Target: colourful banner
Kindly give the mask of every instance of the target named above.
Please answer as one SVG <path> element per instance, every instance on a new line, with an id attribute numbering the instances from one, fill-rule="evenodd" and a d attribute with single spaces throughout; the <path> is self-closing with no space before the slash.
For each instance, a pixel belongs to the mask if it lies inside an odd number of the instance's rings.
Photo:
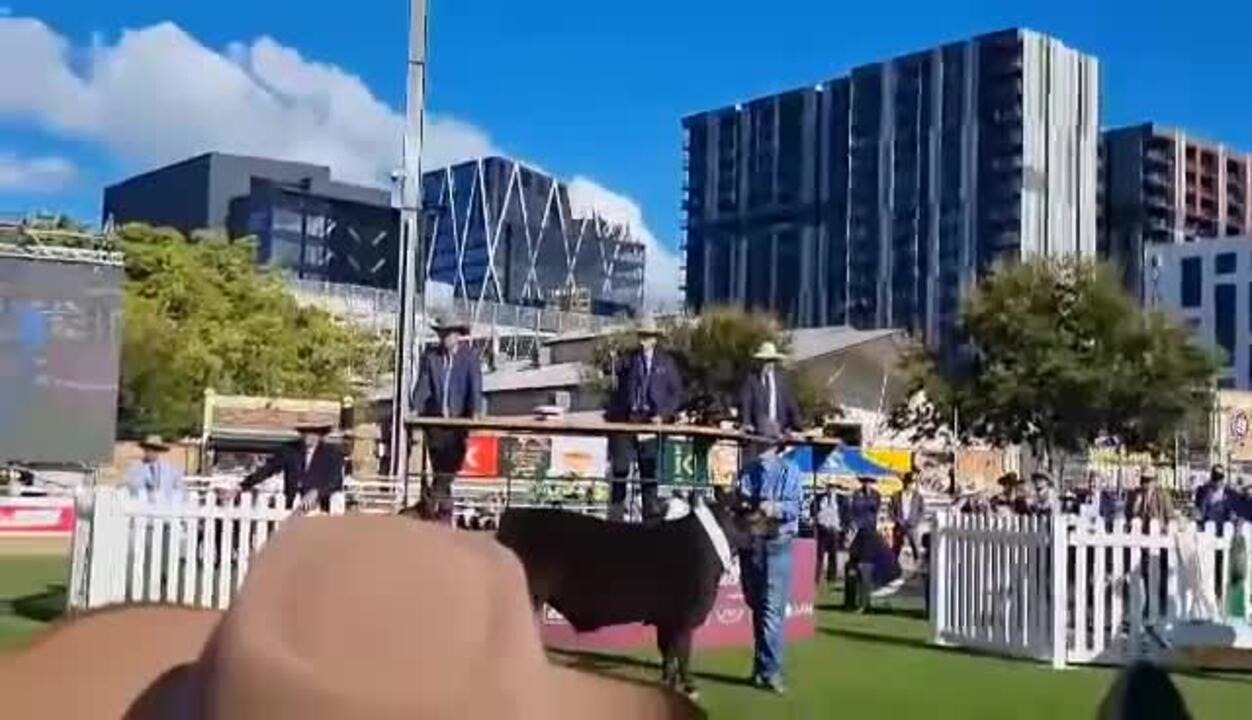
<path id="1" fill-rule="evenodd" d="M 721 578 L 714 607 L 694 635 L 694 648 L 752 647 L 753 639 L 751 612 L 745 600 L 737 567 Z M 540 634 L 546 646 L 571 650 L 592 651 L 650 650 L 656 647 L 654 628 L 639 624 L 616 626 L 580 635 L 553 609 L 545 608 Z M 815 542 L 806 539 L 794 541 L 792 551 L 793 563 L 791 589 L 784 626 L 785 637 L 792 642 L 814 637 L 816 628 L 815 614 L 816 587 L 813 580 L 816 560 Z"/>
<path id="2" fill-rule="evenodd" d="M 697 460 L 693 443 L 686 439 L 667 438 L 664 442 L 660 469 L 662 481 L 675 484 L 688 485 L 696 484 L 701 468 Z"/>
<path id="3" fill-rule="evenodd" d="M 598 479 L 608 476 L 607 449 L 607 440 L 601 437 L 555 436 L 551 440 L 551 459 L 548 476 L 555 479 Z"/>
<path id="4" fill-rule="evenodd" d="M 552 439 L 548 437 L 527 435 L 501 437 L 500 443 L 505 473 L 514 478 L 530 478 L 534 479 L 547 477 L 552 457 Z"/>
<path id="5" fill-rule="evenodd" d="M 1252 393 L 1236 391 L 1221 391 L 1219 395 L 1220 419 L 1229 462 L 1252 462 Z"/>
<path id="6" fill-rule="evenodd" d="M 470 479 L 493 479 L 500 477 L 500 438 L 493 434 L 480 434 L 472 433 L 467 440 L 466 454 L 459 477 Z"/>
<path id="7" fill-rule="evenodd" d="M 72 534 L 76 517 L 73 498 L 61 497 L 35 498 L 11 497 L 0 497 L 0 538 L 64 537 Z"/>

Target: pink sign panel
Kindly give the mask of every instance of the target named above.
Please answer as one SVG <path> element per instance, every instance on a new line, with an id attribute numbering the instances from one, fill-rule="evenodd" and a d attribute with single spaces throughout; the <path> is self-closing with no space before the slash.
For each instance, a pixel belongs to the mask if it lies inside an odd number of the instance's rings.
<path id="1" fill-rule="evenodd" d="M 753 643 L 751 613 L 744 599 L 737 566 L 721 578 L 715 606 L 694 636 L 694 648 L 750 647 Z M 552 648 L 589 651 L 619 651 L 655 648 L 654 628 L 638 624 L 615 626 L 580 635 L 554 610 L 546 608 L 541 633 L 545 645 Z M 792 587 L 785 625 L 785 633 L 788 640 L 810 639 L 815 633 L 815 609 L 816 589 L 814 580 L 816 557 L 815 544 L 811 539 L 794 541 Z"/>
<path id="2" fill-rule="evenodd" d="M 72 534 L 75 521 L 75 511 L 73 498 L 0 498 L 0 538 L 29 537 L 47 537 L 68 536 Z"/>

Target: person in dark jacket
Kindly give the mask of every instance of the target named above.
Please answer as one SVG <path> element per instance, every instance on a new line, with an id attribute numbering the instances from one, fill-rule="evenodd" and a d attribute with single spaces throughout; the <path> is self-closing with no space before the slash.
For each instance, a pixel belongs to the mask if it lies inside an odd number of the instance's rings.
<path id="1" fill-rule="evenodd" d="M 307 511 L 317 508 L 328 510 L 331 496 L 342 489 L 344 476 L 344 454 L 341 448 L 324 440 L 333 427 L 328 423 L 306 423 L 296 427 L 300 435 L 299 443 L 283 447 L 271 455 L 265 463 L 246 477 L 239 486 L 239 492 L 246 492 L 275 474 L 282 472 L 284 480 L 284 494 L 289 504 L 295 503 L 299 509 Z"/>
<path id="2" fill-rule="evenodd" d="M 1219 525 L 1234 519 L 1236 506 L 1240 503 L 1236 492 L 1230 488 L 1227 482 L 1223 466 L 1219 464 L 1212 467 L 1209 481 L 1198 488 L 1195 495 L 1195 504 L 1201 523 L 1213 522 Z"/>
<path id="3" fill-rule="evenodd" d="M 879 515 L 882 505 L 882 497 L 875 487 L 876 479 L 869 476 L 863 476 L 858 478 L 860 486 L 851 496 L 848 502 L 848 509 L 850 530 L 865 529 L 877 532 Z"/>
<path id="4" fill-rule="evenodd" d="M 413 400 L 414 410 L 423 417 L 464 418 L 472 419 L 478 417 L 482 403 L 482 378 L 481 359 L 477 350 L 465 340 L 470 330 L 469 323 L 440 315 L 431 325 L 439 338 L 438 346 L 422 355 Z M 454 509 L 452 487 L 455 477 L 461 470 L 467 451 L 468 430 L 449 428 L 426 428 L 425 439 L 434 479 L 428 487 L 423 477 L 423 495 L 429 495 L 435 521 L 447 524 L 452 524 Z"/>
<path id="5" fill-rule="evenodd" d="M 789 383 L 781 371 L 781 362 L 787 357 L 778 350 L 773 342 L 764 342 L 753 356 L 760 368 L 746 379 L 740 390 L 740 416 L 745 432 L 769 437 L 799 431 L 803 428 L 798 407 Z"/>
<path id="6" fill-rule="evenodd" d="M 637 329 L 638 347 L 617 359 L 614 364 L 613 373 L 615 385 L 604 417 L 608 422 L 660 424 L 672 420 L 682 405 L 683 381 L 678 367 L 669 354 L 657 346 L 661 331 L 653 319 L 645 318 Z M 643 517 L 648 521 L 659 519 L 663 513 L 657 498 L 657 469 L 660 446 L 659 437 L 617 433 L 609 437 L 609 451 L 612 479 L 609 516 L 612 520 L 624 519 L 627 489 L 626 480 L 629 476 L 632 464 L 636 465 L 640 482 Z"/>

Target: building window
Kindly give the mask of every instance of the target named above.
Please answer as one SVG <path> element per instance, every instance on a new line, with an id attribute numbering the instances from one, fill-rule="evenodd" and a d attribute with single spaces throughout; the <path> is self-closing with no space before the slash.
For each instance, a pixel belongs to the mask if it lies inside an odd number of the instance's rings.
<path id="1" fill-rule="evenodd" d="M 1218 388 L 1222 390 L 1227 390 L 1234 389 L 1236 386 L 1234 378 L 1228 377 L 1218 379 Z"/>
<path id="2" fill-rule="evenodd" d="M 1237 266 L 1237 253 L 1222 253 L 1217 255 L 1215 259 L 1215 270 L 1217 274 L 1231 274 L 1236 272 Z"/>
<path id="3" fill-rule="evenodd" d="M 1181 305 L 1186 308 L 1195 307 L 1200 307 L 1202 303 L 1202 294 L 1203 272 L 1202 259 L 1198 257 L 1192 257 L 1181 260 Z"/>
<path id="4" fill-rule="evenodd" d="M 1214 316 L 1215 338 L 1217 343 L 1226 353 L 1226 365 L 1232 365 L 1235 355 L 1236 325 L 1236 286 L 1232 284 L 1219 284 L 1214 286 Z"/>

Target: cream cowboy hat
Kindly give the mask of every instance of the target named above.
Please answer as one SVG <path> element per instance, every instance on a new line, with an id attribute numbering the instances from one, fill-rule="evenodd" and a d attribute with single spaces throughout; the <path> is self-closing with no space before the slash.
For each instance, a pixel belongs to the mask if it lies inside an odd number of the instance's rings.
<path id="1" fill-rule="evenodd" d="M 161 435 L 151 434 L 138 443 L 140 448 L 145 449 L 150 449 L 159 452 L 165 452 L 170 449 L 170 445 L 165 441 Z"/>
<path id="2" fill-rule="evenodd" d="M 774 342 L 770 341 L 766 341 L 761 344 L 753 355 L 754 359 L 765 361 L 786 359 L 787 355 L 778 350 Z"/>
<path id="3" fill-rule="evenodd" d="M 440 313 L 435 315 L 431 323 L 431 327 L 438 333 L 448 332 L 458 330 L 467 335 L 470 331 L 471 327 L 469 321 L 454 315 L 447 313 Z"/>
<path id="4" fill-rule="evenodd" d="M 360 718 L 377 719 L 529 718 L 623 720 L 698 718 L 704 716 L 689 700 L 662 688 L 594 675 L 551 664 L 541 646 L 521 566 L 514 556 L 492 539 L 397 517 L 351 515 L 295 519 L 286 524 L 257 557 L 238 596 L 226 612 L 152 607 L 132 607 L 100 611 L 56 626 L 24 651 L 0 659 L 0 696 L 13 717 L 241 720 Z"/>
<path id="5" fill-rule="evenodd" d="M 636 334 L 642 336 L 662 336 L 664 333 L 653 316 L 648 316 L 643 318 L 635 329 Z"/>

